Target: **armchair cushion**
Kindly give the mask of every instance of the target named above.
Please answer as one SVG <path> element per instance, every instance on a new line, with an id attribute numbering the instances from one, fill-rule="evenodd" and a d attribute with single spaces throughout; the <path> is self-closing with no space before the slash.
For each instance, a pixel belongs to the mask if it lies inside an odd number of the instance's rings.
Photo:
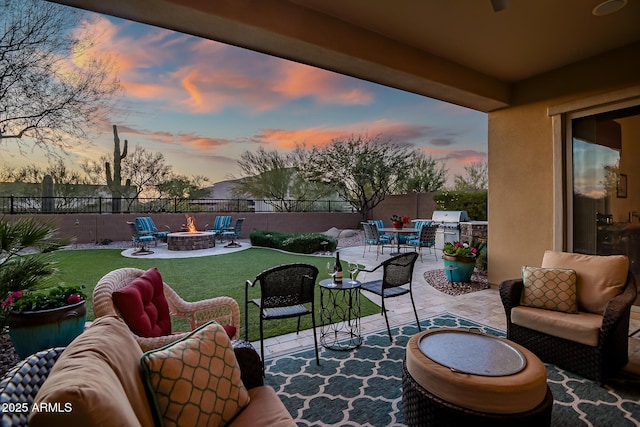
<path id="1" fill-rule="evenodd" d="M 141 363 L 146 380 L 147 387 L 152 397 L 158 421 L 162 420 L 161 425 L 196 425 L 219 426 L 225 425 L 249 404 L 249 394 L 242 381 L 240 368 L 227 333 L 217 322 L 210 322 L 198 328 L 178 341 L 156 350 L 149 351 L 142 356 Z"/>
<path id="2" fill-rule="evenodd" d="M 516 306 L 511 311 L 511 320 L 514 324 L 553 336 L 576 342 L 594 347 L 598 346 L 600 329 L 602 324 L 603 316 L 596 314 L 584 312 L 574 314 L 523 306 Z"/>
<path id="3" fill-rule="evenodd" d="M 521 304 L 527 306 L 569 313 L 577 313 L 577 289 L 576 280 L 577 278 L 575 270 L 560 268 L 542 268 L 530 266 L 522 266 L 522 275 L 524 287 L 522 293 Z"/>
<path id="4" fill-rule="evenodd" d="M 139 277 L 134 279 L 127 285 L 113 292 L 113 301 L 126 323 L 135 334 L 142 337 L 159 337 L 171 334 L 171 321 L 169 307 L 164 292 L 164 286 L 162 278 L 157 268 L 151 268 Z"/>
<path id="5" fill-rule="evenodd" d="M 577 275 L 577 290 L 578 310 L 602 315 L 608 302 L 622 292 L 626 283 L 629 269 L 629 261 L 626 256 L 618 255 L 608 256 L 586 255 L 574 253 L 558 252 L 547 250 L 543 256 L 542 267 L 549 268 L 569 268 L 575 270 Z"/>

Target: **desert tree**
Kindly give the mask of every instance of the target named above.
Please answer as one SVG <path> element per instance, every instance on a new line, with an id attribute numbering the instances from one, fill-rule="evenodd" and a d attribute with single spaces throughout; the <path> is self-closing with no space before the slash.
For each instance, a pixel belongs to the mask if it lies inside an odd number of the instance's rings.
<path id="1" fill-rule="evenodd" d="M 412 153 L 408 148 L 388 141 L 383 141 L 380 136 L 372 137 L 365 135 L 353 135 L 345 139 L 335 139 L 327 147 L 314 147 L 305 168 L 306 179 L 326 184 L 336 191 L 339 195 L 361 213 L 363 219 L 367 219 L 370 211 L 390 194 L 394 193 L 404 180 L 411 165 Z"/>
<path id="2" fill-rule="evenodd" d="M 130 181 L 131 189 L 126 197 L 132 200 L 141 196 L 148 198 L 159 197 L 157 186 L 172 178 L 172 167 L 166 163 L 163 153 L 150 151 L 137 144 L 122 161 L 122 177 Z"/>
<path id="3" fill-rule="evenodd" d="M 245 151 L 238 160 L 238 164 L 242 172 L 242 177 L 238 179 L 232 190 L 233 194 L 239 197 L 249 195 L 254 198 L 261 199 L 272 206 L 278 211 L 302 211 L 320 199 L 329 196 L 331 190 L 325 185 L 307 180 L 300 172 L 309 159 L 309 152 L 304 146 L 299 146 L 290 153 L 283 153 L 276 151 L 268 151 L 261 147 L 254 152 Z"/>
<path id="4" fill-rule="evenodd" d="M 471 192 L 484 191 L 488 190 L 488 165 L 486 161 L 478 161 L 464 166 L 465 173 L 461 175 L 456 174 L 454 177 L 454 191 L 462 191 Z"/>
<path id="5" fill-rule="evenodd" d="M 399 183 L 397 191 L 400 193 L 421 192 L 435 192 L 443 190 L 446 184 L 448 172 L 444 162 L 439 162 L 431 156 L 419 150 L 415 150 L 412 155 L 411 162 L 404 180 Z"/>
<path id="6" fill-rule="evenodd" d="M 208 190 L 206 187 L 209 182 L 209 178 L 201 175 L 197 175 L 190 177 L 178 174 L 173 174 L 166 179 L 166 181 L 157 184 L 156 188 L 160 196 L 161 197 L 165 197 L 185 199 L 192 199 L 190 200 L 205 198 L 208 196 Z"/>
<path id="7" fill-rule="evenodd" d="M 0 141 L 14 140 L 21 148 L 27 139 L 51 154 L 71 143 L 82 140 L 91 126 L 102 122 L 111 110 L 120 88 L 119 81 L 114 76 L 112 59 L 96 59 L 89 53 L 99 39 L 92 31 L 90 16 L 80 10 L 40 0 L 0 0 Z"/>

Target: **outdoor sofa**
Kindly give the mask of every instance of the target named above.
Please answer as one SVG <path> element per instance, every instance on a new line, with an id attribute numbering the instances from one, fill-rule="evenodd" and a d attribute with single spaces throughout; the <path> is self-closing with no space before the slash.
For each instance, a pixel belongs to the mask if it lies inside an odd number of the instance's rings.
<path id="1" fill-rule="evenodd" d="M 162 406 L 161 382 L 148 374 L 149 366 L 142 362 L 150 353 L 143 353 L 126 324 L 118 316 L 106 316 L 98 319 L 67 347 L 43 351 L 26 359 L 6 375 L 0 383 L 0 395 L 3 406 L 18 408 L 14 413 L 2 413 L 2 425 L 9 425 L 52 426 L 148 426 L 161 425 L 157 409 Z M 196 329 L 191 336 L 169 346 L 185 344 L 180 351 L 180 358 L 163 360 L 161 364 L 174 366 L 179 363 L 185 362 L 179 370 L 181 387 L 170 387 L 174 390 L 189 389 L 168 401 L 167 412 L 180 417 L 180 425 L 224 425 L 209 422 L 208 416 L 212 401 L 216 402 L 215 410 L 231 420 L 228 426 L 296 426 L 294 421 L 273 389 L 263 385 L 262 362 L 252 346 L 244 341 L 230 341 L 225 330 L 213 322 Z M 225 377 L 214 378 L 207 384 L 198 384 L 198 390 L 191 387 L 207 376 L 203 374 L 202 368 L 190 366 L 190 361 L 205 359 L 211 354 L 198 335 L 213 336 L 215 341 L 231 343 L 233 350 L 225 353 L 226 369 L 234 366 L 236 360 L 240 373 L 226 382 Z M 207 366 L 209 372 L 219 371 L 220 366 Z M 234 407 L 234 403 L 240 402 L 239 396 L 244 396 L 244 401 Z M 163 425 L 175 425 L 165 419 Z M 45 410 L 33 411 L 34 406 Z"/>

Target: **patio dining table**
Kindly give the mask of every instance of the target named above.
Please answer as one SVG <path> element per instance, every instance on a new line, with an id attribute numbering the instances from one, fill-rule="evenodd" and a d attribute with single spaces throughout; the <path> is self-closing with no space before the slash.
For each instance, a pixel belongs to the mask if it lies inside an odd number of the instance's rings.
<path id="1" fill-rule="evenodd" d="M 384 227 L 386 228 L 380 228 L 379 231 L 387 233 L 396 233 L 397 249 L 397 253 L 391 253 L 392 257 L 400 254 L 400 240 L 399 236 L 402 234 L 416 234 L 419 230 L 416 228 L 400 228 L 402 229 Z"/>

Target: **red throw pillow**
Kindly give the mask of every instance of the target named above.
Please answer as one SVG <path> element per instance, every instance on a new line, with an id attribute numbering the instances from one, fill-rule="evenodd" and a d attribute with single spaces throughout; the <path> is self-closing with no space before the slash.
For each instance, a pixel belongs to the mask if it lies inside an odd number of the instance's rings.
<path id="1" fill-rule="evenodd" d="M 231 340 L 235 336 L 236 332 L 237 331 L 235 326 L 231 325 L 222 325 L 223 328 Z"/>
<path id="2" fill-rule="evenodd" d="M 168 304 L 163 289 L 163 280 L 157 268 L 151 268 L 126 286 L 114 292 L 112 297 L 115 305 L 125 322 L 136 335 L 143 337 L 157 337 L 171 334 L 171 322 Z"/>

